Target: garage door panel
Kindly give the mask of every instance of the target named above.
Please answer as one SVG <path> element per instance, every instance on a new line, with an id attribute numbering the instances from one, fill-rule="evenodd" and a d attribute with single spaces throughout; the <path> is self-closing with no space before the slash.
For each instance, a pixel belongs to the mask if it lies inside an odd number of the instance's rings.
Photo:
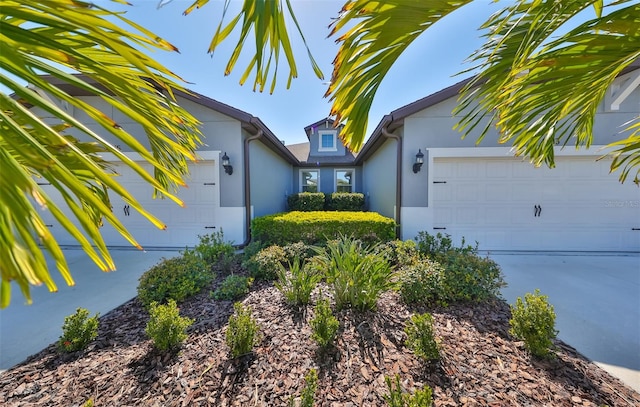
<path id="1" fill-rule="evenodd" d="M 434 226 L 444 226 L 457 242 L 464 236 L 469 240 L 479 240 L 481 249 L 492 250 L 558 250 L 595 251 L 640 251 L 640 230 L 632 232 L 632 228 L 640 228 L 640 189 L 631 183 L 620 184 L 616 175 L 609 174 L 610 161 L 595 162 L 593 158 L 583 157 L 558 157 L 556 169 L 538 168 L 517 159 L 491 158 L 443 158 L 434 160 L 434 173 L 456 175 L 449 178 L 443 177 L 439 179 L 447 184 L 433 184 Z"/>

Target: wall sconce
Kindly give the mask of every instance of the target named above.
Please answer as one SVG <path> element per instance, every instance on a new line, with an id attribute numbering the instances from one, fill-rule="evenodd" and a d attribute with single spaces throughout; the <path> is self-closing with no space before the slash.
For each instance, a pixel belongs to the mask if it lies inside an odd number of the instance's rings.
<path id="1" fill-rule="evenodd" d="M 224 168 L 226 174 L 231 175 L 233 172 L 233 168 L 231 164 L 230 166 L 230 160 L 226 152 L 225 152 L 223 156 L 222 157 L 222 165 Z"/>
<path id="2" fill-rule="evenodd" d="M 421 151 L 421 149 L 419 149 L 419 151 L 416 155 L 416 160 L 414 164 L 413 165 L 413 171 L 414 173 L 418 173 L 421 169 L 422 166 L 424 162 L 424 155 Z"/>

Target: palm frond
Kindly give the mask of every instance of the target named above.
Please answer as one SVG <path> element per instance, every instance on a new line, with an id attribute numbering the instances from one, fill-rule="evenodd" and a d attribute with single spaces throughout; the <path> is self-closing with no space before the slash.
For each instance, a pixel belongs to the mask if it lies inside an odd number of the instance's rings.
<path id="1" fill-rule="evenodd" d="M 0 84 L 10 92 L 0 94 L 0 203 L 0 234 L 3 243 L 0 247 L 0 307 L 6 307 L 10 300 L 10 281 L 16 281 L 26 299 L 30 302 L 30 285 L 45 284 L 51 291 L 56 290 L 42 251 L 48 251 L 68 284 L 74 284 L 63 254 L 36 208 L 46 208 L 103 271 L 111 270 L 115 267 L 100 233 L 104 221 L 109 222 L 135 246 L 140 246 L 111 211 L 109 194 L 117 194 L 157 226 L 163 229 L 164 223 L 143 209 L 135 198 L 118 183 L 113 171 L 99 154 L 111 153 L 155 188 L 155 193 L 181 203 L 175 194 L 188 171 L 187 160 L 194 158 L 200 135 L 197 120 L 176 103 L 174 90 L 187 91 L 178 82 L 182 79 L 145 55 L 144 49 L 178 51 L 175 47 L 115 12 L 84 2 L 72 0 L 45 0 L 36 2 L 0 1 Z M 105 132 L 115 137 L 124 150 L 138 153 L 141 158 L 152 165 L 156 174 L 152 176 L 102 136 Z M 141 127 L 151 149 L 115 121 L 113 111 L 126 116 Z M 41 179 L 52 185 L 65 203 L 64 207 L 57 207 L 55 201 L 39 185 Z M 109 108 L 101 110 L 73 95 L 78 93 L 100 97 Z M 100 126 L 100 131 L 80 121 L 61 106 L 81 111 Z M 71 132 L 88 141 L 82 142 L 70 136 Z"/>

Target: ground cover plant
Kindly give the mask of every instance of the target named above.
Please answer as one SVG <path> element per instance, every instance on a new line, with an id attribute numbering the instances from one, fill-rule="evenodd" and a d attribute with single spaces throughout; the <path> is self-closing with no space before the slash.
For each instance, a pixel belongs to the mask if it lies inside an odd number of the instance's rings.
<path id="1" fill-rule="evenodd" d="M 246 406 L 312 405 L 427 406 L 431 397 L 434 406 L 492 405 L 509 406 L 621 406 L 640 405 L 640 396 L 579 355 L 573 348 L 552 338 L 551 358 L 532 358 L 525 342 L 510 334 L 512 309 L 498 297 L 466 301 L 434 302 L 408 302 L 394 283 L 377 293 L 375 308 L 346 306 L 339 308 L 330 281 L 320 281 L 310 295 L 308 313 L 287 305 L 286 295 L 271 281 L 257 280 L 240 304 L 215 300 L 208 294 L 227 277 L 220 274 L 207 288 L 181 301 L 179 317 L 193 319 L 178 352 L 158 352 L 154 343 L 145 333 L 145 325 L 151 320 L 140 298 L 134 299 L 101 317 L 99 335 L 83 352 L 72 355 L 60 354 L 55 344 L 20 365 L 0 374 L 0 404 L 8 406 L 32 405 L 37 406 L 80 405 L 90 399 L 97 405 L 141 405 Z M 390 242 L 382 246 L 372 247 L 363 245 L 356 259 L 372 254 L 387 263 L 395 275 L 400 269 L 435 259 L 417 249 L 419 245 L 407 242 Z M 427 363 L 407 341 L 411 336 L 424 349 L 436 348 L 425 339 L 430 337 L 436 343 L 439 357 Z M 299 244 L 296 250 L 283 248 L 285 257 L 308 250 Z M 250 272 L 236 263 L 233 275 L 247 276 Z M 354 279 L 353 283 L 365 288 L 370 282 Z M 429 279 L 423 285 L 430 290 Z"/>
<path id="2" fill-rule="evenodd" d="M 153 302 L 150 306 L 149 312 L 150 318 L 145 329 L 145 333 L 152 339 L 154 348 L 163 351 L 174 349 L 180 346 L 187 337 L 185 330 L 193 324 L 194 320 L 190 318 L 180 316 L 175 300 L 171 299 L 167 304 L 160 304 Z"/>
<path id="3" fill-rule="evenodd" d="M 75 313 L 66 317 L 62 329 L 63 333 L 58 342 L 59 349 L 63 352 L 72 352 L 81 350 L 87 347 L 97 336 L 99 323 L 98 314 L 89 318 L 90 312 L 84 308 L 78 308 Z"/>

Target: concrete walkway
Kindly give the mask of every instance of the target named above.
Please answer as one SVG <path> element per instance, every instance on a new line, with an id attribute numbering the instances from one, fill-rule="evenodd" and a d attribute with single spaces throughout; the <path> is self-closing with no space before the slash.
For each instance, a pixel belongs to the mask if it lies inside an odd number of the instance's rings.
<path id="1" fill-rule="evenodd" d="M 0 371 L 5 370 L 23 361 L 29 356 L 38 352 L 57 340 L 62 333 L 62 327 L 65 317 L 75 312 L 79 306 L 88 309 L 92 316 L 96 313 L 104 314 L 136 296 L 139 276 L 152 266 L 158 263 L 162 257 L 171 258 L 180 253 L 172 251 L 111 250 L 111 253 L 117 267 L 116 271 L 108 273 L 101 272 L 82 250 L 71 249 L 63 250 L 76 285 L 68 287 L 51 261 L 49 266 L 59 291 L 51 294 L 45 286 L 32 288 L 33 305 L 27 305 L 17 285 L 13 284 L 11 305 L 0 311 Z"/>
<path id="2" fill-rule="evenodd" d="M 556 312 L 556 328 L 559 332 L 559 338 L 640 393 L 640 255 L 551 254 L 495 253 L 490 255 L 502 268 L 508 285 L 501 292 L 507 302 L 514 305 L 516 298 L 539 288 L 542 294 L 547 295 Z"/>

